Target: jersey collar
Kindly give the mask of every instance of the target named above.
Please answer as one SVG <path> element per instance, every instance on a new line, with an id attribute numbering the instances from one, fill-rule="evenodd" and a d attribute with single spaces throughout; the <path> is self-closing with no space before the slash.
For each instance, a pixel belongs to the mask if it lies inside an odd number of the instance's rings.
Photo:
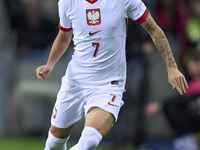
<path id="1" fill-rule="evenodd" d="M 87 2 L 93 4 L 99 0 L 90 1 L 92 0 L 86 0 Z"/>

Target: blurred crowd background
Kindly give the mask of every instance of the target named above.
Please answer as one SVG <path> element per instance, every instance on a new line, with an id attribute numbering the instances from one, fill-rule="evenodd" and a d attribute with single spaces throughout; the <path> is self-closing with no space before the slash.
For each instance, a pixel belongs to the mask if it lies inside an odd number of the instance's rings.
<path id="1" fill-rule="evenodd" d="M 118 121 L 113 127 L 105 139 L 111 143 L 113 149 L 118 150 L 125 150 L 127 145 L 131 143 L 134 147 L 158 149 L 160 145 L 168 143 L 174 150 L 196 150 L 200 149 L 200 138 L 199 134 L 200 124 L 200 100 L 199 96 L 200 92 L 200 0 L 143 0 L 158 24 L 164 31 L 169 41 L 175 58 L 180 70 L 183 72 L 190 86 L 186 95 L 180 97 L 177 91 L 172 89 L 171 85 L 167 82 L 167 71 L 163 59 L 153 44 L 148 34 L 143 30 L 141 26 L 136 24 L 132 21 L 128 19 L 127 48 L 127 78 L 126 91 L 123 99 L 125 103 L 121 110 Z M 59 20 L 57 6 L 58 0 L 0 0 L 0 112 L 0 136 L 4 137 L 11 136 L 33 136 L 46 137 L 50 122 L 50 118 L 55 99 L 60 86 L 60 80 L 64 73 L 73 52 L 73 44 L 72 42 L 68 50 L 60 60 L 52 73 L 46 81 L 42 82 L 37 79 L 35 75 L 35 70 L 38 66 L 46 63 L 52 43 L 58 31 L 58 26 Z M 80 123 L 73 128 L 72 139 L 79 136 L 84 123 Z"/>

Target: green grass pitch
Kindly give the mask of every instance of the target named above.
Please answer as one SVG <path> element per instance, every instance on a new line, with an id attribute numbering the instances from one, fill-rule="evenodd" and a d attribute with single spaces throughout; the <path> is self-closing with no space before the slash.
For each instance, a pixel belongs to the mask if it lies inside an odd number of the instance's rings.
<path id="1" fill-rule="evenodd" d="M 0 138 L 0 150 L 43 150 L 44 148 L 46 139 L 40 138 Z M 98 150 L 105 150 L 105 146 L 101 146 L 101 144 L 95 149 Z M 74 145 L 76 143 L 74 142 L 68 142 L 68 149 Z"/>

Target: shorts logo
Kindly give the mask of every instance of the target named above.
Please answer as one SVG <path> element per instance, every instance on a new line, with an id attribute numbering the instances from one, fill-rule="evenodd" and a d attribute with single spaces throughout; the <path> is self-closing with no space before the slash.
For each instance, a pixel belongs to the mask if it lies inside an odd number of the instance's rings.
<path id="1" fill-rule="evenodd" d="M 90 26 L 100 25 L 101 23 L 101 18 L 100 9 L 87 9 L 86 12 L 87 24 Z"/>
<path id="2" fill-rule="evenodd" d="M 57 110 L 56 107 L 54 107 L 52 116 L 55 120 L 57 114 Z"/>
<path id="3" fill-rule="evenodd" d="M 116 97 L 117 96 L 113 94 L 109 94 L 112 96 L 112 100 L 108 102 L 108 106 L 109 105 L 113 106 L 118 107 L 117 105 L 113 104 Z"/>

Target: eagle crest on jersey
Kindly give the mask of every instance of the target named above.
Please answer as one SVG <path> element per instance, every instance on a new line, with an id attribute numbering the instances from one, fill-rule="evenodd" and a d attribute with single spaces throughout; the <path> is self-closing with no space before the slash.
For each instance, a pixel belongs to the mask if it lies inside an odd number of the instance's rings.
<path id="1" fill-rule="evenodd" d="M 86 12 L 87 23 L 89 26 L 94 25 L 92 26 L 99 25 L 101 24 L 101 20 L 100 9 L 87 9 Z"/>

